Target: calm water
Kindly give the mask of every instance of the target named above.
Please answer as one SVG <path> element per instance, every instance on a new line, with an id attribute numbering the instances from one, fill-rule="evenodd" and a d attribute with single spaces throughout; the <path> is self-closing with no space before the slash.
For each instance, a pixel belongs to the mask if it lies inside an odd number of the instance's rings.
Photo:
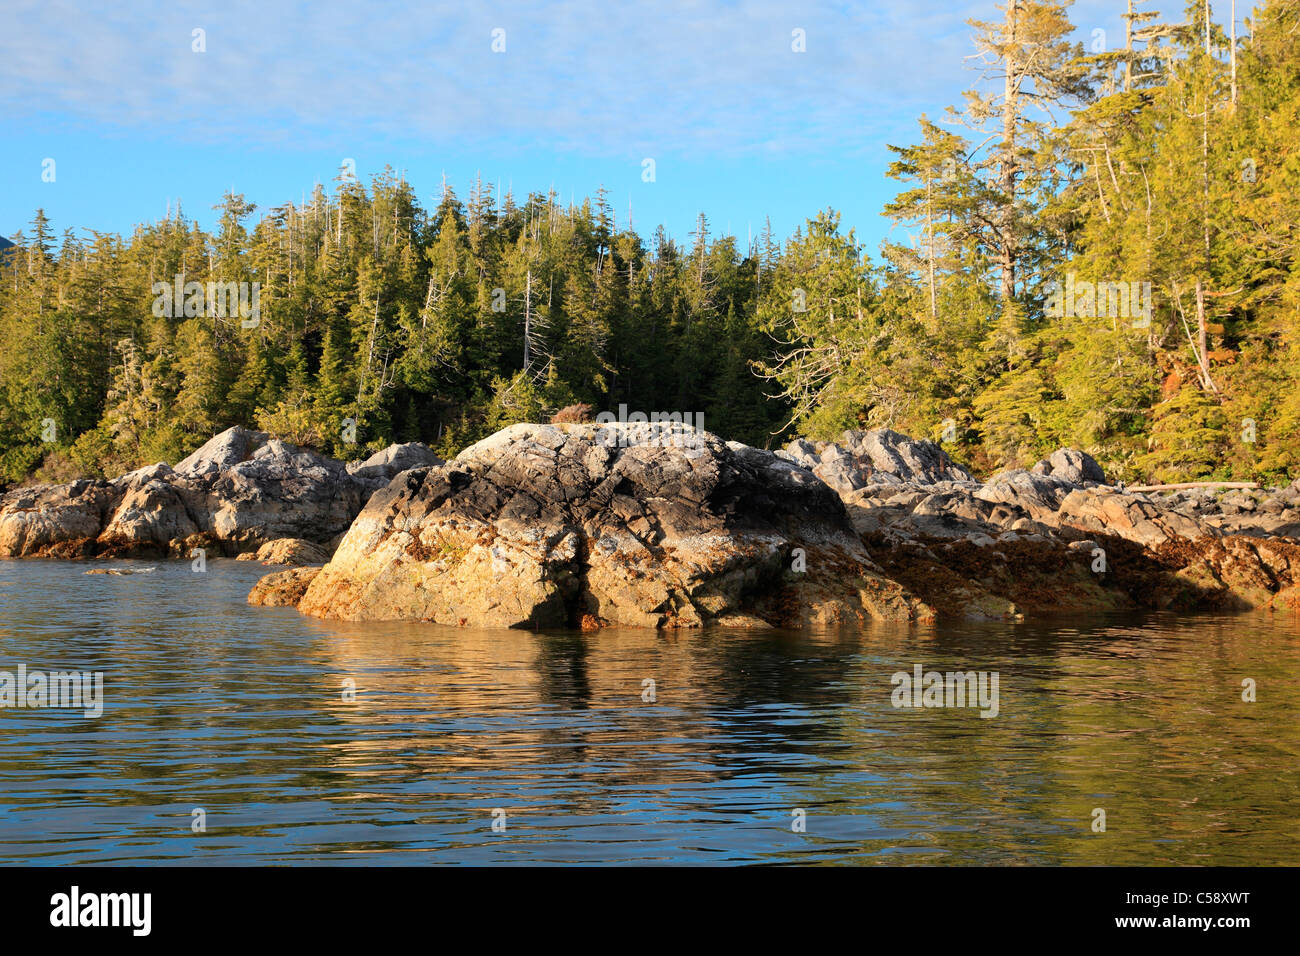
<path id="1" fill-rule="evenodd" d="M 186 562 L 114 562 L 110 567 L 157 567 L 151 575 L 86 576 L 86 563 L 0 561 L 0 669 L 104 671 L 106 708 L 97 720 L 72 711 L 0 709 L 0 863 L 364 864 L 588 862 L 677 863 L 803 862 L 917 864 L 1300 864 L 1300 625 L 1294 617 L 1104 618 L 1039 625 L 969 625 L 800 634 L 603 632 L 591 635 L 325 623 L 282 609 L 249 609 L 243 598 L 264 567 L 219 560 L 197 575 Z M 890 675 L 919 663 L 927 669 L 998 671 L 1000 714 L 983 720 L 976 709 L 894 709 Z M 1257 681 L 1257 703 L 1241 701 L 1242 679 Z M 1107 810 L 1106 833 L 1090 830 L 1096 807 Z M 207 832 L 191 832 L 194 808 L 206 811 Z M 806 832 L 792 832 L 793 810 L 805 811 Z M 641 700 L 646 679 L 655 680 L 655 702 Z M 496 809 L 505 811 L 505 832 L 491 829 Z"/>

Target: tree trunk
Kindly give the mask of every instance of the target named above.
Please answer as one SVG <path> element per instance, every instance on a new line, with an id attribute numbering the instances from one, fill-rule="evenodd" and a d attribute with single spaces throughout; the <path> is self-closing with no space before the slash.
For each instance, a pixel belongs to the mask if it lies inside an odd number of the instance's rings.
<path id="1" fill-rule="evenodd" d="M 1196 297 L 1197 319 L 1199 353 L 1197 357 L 1205 384 L 1212 391 L 1216 391 L 1210 374 L 1207 341 L 1208 337 L 1205 310 L 1204 288 L 1202 280 L 1198 277 L 1196 281 Z"/>
<path id="2" fill-rule="evenodd" d="M 931 176 L 927 174 L 926 185 L 927 194 L 926 215 L 926 221 L 928 245 L 928 275 L 930 310 L 932 321 L 937 323 L 937 312 L 935 278 L 935 257 L 933 219 L 933 211 L 931 198 L 932 192 L 932 181 Z M 860 311 L 860 289 L 859 291 L 859 315 Z"/>
<path id="3" fill-rule="evenodd" d="M 1004 310 L 1009 309 L 1014 296 L 1016 248 L 1014 233 L 1014 210 L 1016 165 L 1015 144 L 1018 115 L 1017 104 L 1018 100 L 1017 75 L 1020 65 L 1015 54 L 1019 8 L 1017 0 L 1007 0 L 1006 13 L 1007 50 L 1004 60 L 1004 93 L 1002 115 L 1003 137 L 1000 151 L 998 185 L 1006 200 L 1000 219 L 1001 232 L 998 255 L 1000 274 L 1000 288 Z"/>
<path id="4" fill-rule="evenodd" d="M 1231 90 L 1230 101 L 1234 111 L 1236 106 L 1238 93 L 1237 82 L 1237 53 L 1236 49 L 1237 43 L 1236 33 L 1235 0 L 1232 0 L 1230 10 L 1230 56 Z"/>
<path id="5" fill-rule="evenodd" d="M 530 362 L 530 350 L 531 316 L 530 306 L 531 302 L 531 269 L 528 269 L 526 280 L 525 309 L 524 349 L 523 356 L 523 370 L 527 372 Z"/>
<path id="6" fill-rule="evenodd" d="M 1258 482 L 1250 481 L 1237 482 L 1229 481 L 1218 482 L 1214 481 L 1199 481 L 1168 484 L 1131 486 L 1124 488 L 1126 492 L 1136 493 L 1171 490 L 1182 490 L 1209 487 L 1247 489 L 1258 489 L 1260 486 Z"/>
<path id="7" fill-rule="evenodd" d="M 1130 91 L 1132 75 L 1132 60 L 1133 38 L 1132 34 L 1133 12 L 1133 0 L 1127 0 L 1127 14 L 1125 21 L 1126 42 L 1125 47 L 1126 51 L 1123 89 L 1126 93 Z"/>

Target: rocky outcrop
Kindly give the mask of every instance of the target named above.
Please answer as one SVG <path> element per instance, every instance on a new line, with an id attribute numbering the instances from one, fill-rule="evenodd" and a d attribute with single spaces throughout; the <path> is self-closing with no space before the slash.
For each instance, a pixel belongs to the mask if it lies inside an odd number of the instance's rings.
<path id="1" fill-rule="evenodd" d="M 945 614 L 965 615 L 988 595 L 1002 596 L 1029 613 L 1118 607 L 1236 608 L 1255 607 L 1290 608 L 1300 594 L 1300 563 L 1291 555 L 1300 526 L 1300 488 L 1253 491 L 1204 489 L 1139 494 L 1108 484 L 1097 462 L 1076 449 L 1061 449 L 1028 470 L 1013 469 L 993 475 L 986 482 L 935 480 L 936 472 L 916 472 L 916 478 L 838 488 L 856 529 L 863 534 L 885 572 Z M 866 462 L 843 465 L 845 473 L 866 469 Z"/>
<path id="2" fill-rule="evenodd" d="M 954 463 L 938 444 L 928 440 L 913 440 L 889 429 L 876 429 L 871 431 L 850 430 L 844 432 L 839 443 L 812 442 L 805 439 L 796 439 L 776 454 L 811 471 L 837 492 L 844 494 L 873 485 L 892 484 L 932 484 L 951 481 L 964 482 L 973 480 L 970 473 Z"/>
<path id="3" fill-rule="evenodd" d="M 1157 547 L 1177 538 L 1195 541 L 1202 538 L 1218 536 L 1218 531 L 1194 513 L 1180 512 L 1150 496 L 1125 494 L 1111 488 L 1079 488 L 1071 491 L 1061 502 L 1055 515 L 1051 516 L 1055 525 L 1119 537 L 1149 548 Z"/>
<path id="4" fill-rule="evenodd" d="M 361 462 L 352 462 L 347 465 L 347 471 L 354 479 L 377 488 L 385 485 L 400 473 L 413 468 L 444 464 L 426 445 L 412 442 L 392 445 Z"/>
<path id="5" fill-rule="evenodd" d="M 1092 457 L 1077 449 L 1059 449 L 1038 463 L 1030 470 L 1033 474 L 1054 477 L 1073 485 L 1102 484 L 1106 483 L 1106 477 L 1101 467 Z"/>
<path id="6" fill-rule="evenodd" d="M 849 433 L 836 445 L 797 441 L 775 456 L 700 433 L 685 448 L 664 442 L 657 426 L 519 425 L 480 443 L 446 465 L 410 470 L 373 497 L 330 562 L 313 580 L 298 605 L 303 612 L 350 619 L 415 618 L 443 623 L 525 627 L 548 626 L 758 624 L 924 618 L 936 614 L 970 619 L 1118 608 L 1292 608 L 1300 604 L 1300 546 L 1277 532 L 1291 527 L 1300 492 L 1133 494 L 1108 484 L 1096 462 L 1078 450 L 1062 449 L 1028 470 L 1012 469 L 976 482 L 931 442 L 914 442 L 892 431 Z"/>
<path id="7" fill-rule="evenodd" d="M 260 606 L 296 606 L 301 600 L 307 588 L 320 571 L 320 567 L 299 567 L 267 575 L 256 583 L 247 598 L 249 604 Z"/>
<path id="8" fill-rule="evenodd" d="M 1136 493 L 1109 483 L 1095 461 L 1077 449 L 1061 449 L 1029 469 L 1009 469 L 977 482 L 936 445 L 887 430 L 846 432 L 836 444 L 797 440 L 778 453 L 762 451 L 669 423 L 513 425 L 444 463 L 421 444 L 398 445 L 348 465 L 242 428 L 222 432 L 174 467 L 159 463 L 113 479 L 19 488 L 0 496 L 0 557 L 187 557 L 193 548 L 296 567 L 265 577 L 249 596 L 253 603 L 297 606 L 306 613 L 353 620 L 402 618 L 485 626 L 762 626 L 928 619 L 937 615 L 984 618 L 1120 607 L 1300 609 L 1300 481 L 1275 490 L 1194 488 Z"/>
<path id="9" fill-rule="evenodd" d="M 364 464 L 371 469 L 355 479 L 341 462 L 295 447 L 261 433 L 234 427 L 216 436 L 172 468 L 162 462 L 112 479 L 20 488 L 0 496 L 0 557 L 109 557 L 185 555 L 198 546 L 231 556 L 282 539 L 299 539 L 323 549 L 346 530 L 376 486 L 387 482 L 382 476 L 396 464 L 416 458 L 407 446 L 397 446 Z"/>
<path id="10" fill-rule="evenodd" d="M 329 560 L 333 549 L 301 538 L 282 538 L 265 543 L 255 552 L 246 552 L 237 556 L 241 560 L 254 560 L 262 563 L 293 566 L 322 565 Z"/>
<path id="11" fill-rule="evenodd" d="M 771 453 L 662 423 L 514 425 L 466 450 L 450 463 L 407 471 L 371 498 L 326 566 L 315 576 L 298 605 L 304 613 L 351 620 L 416 619 L 448 624 L 513 627 L 620 625 L 659 627 L 734 626 L 928 619 L 933 611 L 881 574 L 850 524 L 840 499 L 812 474 Z"/>
<path id="12" fill-rule="evenodd" d="M 226 471 L 251 458 L 255 451 L 269 441 L 270 436 L 266 433 L 247 430 L 240 427 L 232 427 L 208 440 L 204 445 L 178 463 L 174 469 L 178 473 L 196 477 Z"/>

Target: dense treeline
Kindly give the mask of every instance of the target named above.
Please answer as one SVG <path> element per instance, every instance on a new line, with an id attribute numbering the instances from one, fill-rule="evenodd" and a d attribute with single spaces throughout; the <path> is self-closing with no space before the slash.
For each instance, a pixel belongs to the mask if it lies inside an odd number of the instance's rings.
<path id="1" fill-rule="evenodd" d="M 647 242 L 598 195 L 576 206 L 534 193 L 521 203 L 476 184 L 464 203 L 446 186 L 432 211 L 389 169 L 366 186 L 345 173 L 303 202 L 258 212 L 239 195 L 226 196 L 214 235 L 176 213 L 124 236 L 53 234 L 42 213 L 0 259 L 0 480 L 104 474 L 178 457 L 229 424 L 252 425 L 348 459 L 393 441 L 424 440 L 448 454 L 512 421 L 542 420 L 566 405 L 702 414 L 709 431 L 764 446 L 795 432 L 826 437 L 845 427 L 884 425 L 949 442 L 954 456 L 981 469 L 1031 461 L 1059 445 L 1083 446 L 1123 478 L 1282 477 L 1300 464 L 1300 2 L 1271 0 L 1254 10 L 1246 36 L 1214 21 L 1208 3 L 1192 2 L 1177 23 L 1128 2 L 1124 43 L 1073 43 L 1064 2 L 1007 0 L 997 21 L 974 24 L 984 80 L 941 124 L 922 116 L 918 144 L 892 148 L 901 192 L 885 211 L 900 227 L 874 262 L 828 210 L 781 243 L 767 231 L 747 248 L 711 233 L 703 215 L 685 245 L 656 232 Z M 207 308 L 201 291 L 187 307 L 159 310 L 157 284 L 255 283 L 257 309 Z"/>
<path id="2" fill-rule="evenodd" d="M 1073 445 L 1092 451 L 1117 477 L 1171 480 L 1211 477 L 1274 478 L 1295 472 L 1300 461 L 1300 258 L 1300 3 L 1271 1 L 1254 10 L 1248 35 L 1235 39 L 1207 17 L 1208 3 L 1190 3 L 1180 24 L 1127 4 L 1127 35 L 1109 51 L 1095 34 L 1086 47 L 1064 41 L 1072 30 L 1061 3 L 1010 0 L 999 22 L 974 24 L 992 96 L 974 90 L 943 126 L 922 118 L 920 143 L 898 149 L 890 173 L 908 185 L 886 211 L 915 239 L 885 246 L 871 322 L 833 325 L 827 312 L 803 317 L 799 336 L 809 349 L 787 364 L 783 380 L 809 412 L 808 430 L 822 433 L 859 415 L 915 433 L 956 437 L 960 456 L 982 470 L 1009 463 L 1029 463 L 1056 446 Z"/>
<path id="3" fill-rule="evenodd" d="M 57 248 L 40 213 L 7 265 L 0 319 L 11 348 L 5 353 L 0 401 L 7 427 L 0 438 L 5 474 L 13 481 L 45 460 L 47 470 L 97 473 L 180 456 L 221 428 L 244 423 L 350 459 L 393 441 L 423 440 L 449 453 L 513 421 L 544 419 L 560 407 L 584 401 L 596 408 L 702 413 L 705 426 L 762 445 L 780 425 L 781 407 L 768 401 L 747 363 L 766 348 L 751 320 L 762 285 L 761 259 L 741 257 L 732 238 L 712 238 L 702 216 L 689 249 L 657 233 L 650 248 L 630 228 L 619 229 L 603 195 L 578 207 L 562 207 L 554 195 L 495 201 L 479 186 L 464 205 L 448 187 L 432 212 L 421 209 L 411 185 L 386 172 L 367 187 L 343 175 L 331 196 L 321 187 L 306 204 L 279 206 L 250 227 L 252 208 L 239 194 L 226 197 L 215 236 L 207 234 L 178 213 L 129 237 L 95 234 L 90 242 L 67 233 Z M 244 312 L 230 299 L 207 301 L 207 282 L 247 283 Z M 155 308 L 158 282 L 182 289 L 180 301 Z M 56 422 L 53 460 L 47 430 Z"/>

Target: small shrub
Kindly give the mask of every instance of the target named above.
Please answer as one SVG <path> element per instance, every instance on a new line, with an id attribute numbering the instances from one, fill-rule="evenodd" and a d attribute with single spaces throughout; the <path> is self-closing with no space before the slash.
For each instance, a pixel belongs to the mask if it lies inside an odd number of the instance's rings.
<path id="1" fill-rule="evenodd" d="M 561 409 L 552 416 L 550 424 L 577 423 L 589 423 L 594 421 L 592 405 L 584 403 L 577 403 Z"/>

